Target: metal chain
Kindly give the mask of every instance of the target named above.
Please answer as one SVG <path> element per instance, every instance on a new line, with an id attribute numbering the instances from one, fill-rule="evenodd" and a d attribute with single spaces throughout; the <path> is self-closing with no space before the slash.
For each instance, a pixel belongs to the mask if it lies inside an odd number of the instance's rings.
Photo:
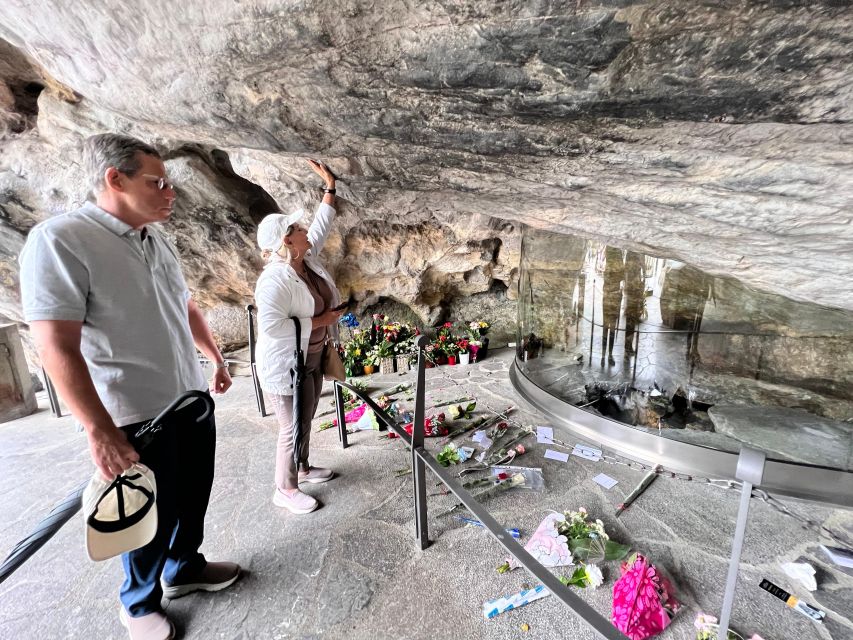
<path id="1" fill-rule="evenodd" d="M 727 490 L 741 491 L 742 483 L 736 480 L 698 476 L 668 470 L 660 465 L 650 465 L 635 461 L 625 461 L 616 456 L 603 454 L 601 460 L 608 464 L 625 466 L 647 472 L 657 470 L 659 476 L 665 478 L 699 483 Z M 793 511 L 778 499 L 764 490 L 754 488 L 750 497 L 760 500 L 779 513 L 797 521 L 802 527 L 825 535 L 845 547 L 853 547 L 853 541 L 817 522 Z M 510 424 L 531 432 L 532 428 L 478 400 L 478 407 L 483 409 Z M 425 358 L 434 365 L 441 377 L 456 386 L 463 386 L 462 382 L 455 380 L 442 370 L 431 354 L 424 352 Z M 552 438 L 554 444 L 572 450 L 574 446 Z M 417 353 L 416 349 L 405 355 L 413 355 Z"/>

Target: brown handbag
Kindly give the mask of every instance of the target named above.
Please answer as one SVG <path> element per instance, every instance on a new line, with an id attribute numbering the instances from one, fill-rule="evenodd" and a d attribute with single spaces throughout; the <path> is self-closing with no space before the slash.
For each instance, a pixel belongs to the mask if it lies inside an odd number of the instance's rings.
<path id="1" fill-rule="evenodd" d="M 325 380 L 330 381 L 335 380 L 344 381 L 346 378 L 344 366 L 334 342 L 331 338 L 327 338 L 323 348 L 322 359 L 322 372 Z"/>

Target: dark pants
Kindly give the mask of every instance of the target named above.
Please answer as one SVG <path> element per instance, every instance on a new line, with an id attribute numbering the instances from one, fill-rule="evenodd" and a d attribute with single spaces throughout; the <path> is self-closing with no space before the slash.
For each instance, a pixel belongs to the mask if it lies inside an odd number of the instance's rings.
<path id="1" fill-rule="evenodd" d="M 216 430 L 213 414 L 199 424 L 196 420 L 204 412 L 204 404 L 199 400 L 171 414 L 162 429 L 145 449 L 140 451 L 141 463 L 149 467 L 156 476 L 158 527 L 154 539 L 145 547 L 121 555 L 126 577 L 120 592 L 121 603 L 133 618 L 161 610 L 162 589 L 160 585 L 161 574 L 167 584 L 189 583 L 204 567 L 207 561 L 198 550 L 203 540 L 203 525 L 213 480 Z M 133 444 L 133 435 L 142 423 L 122 427 Z"/>

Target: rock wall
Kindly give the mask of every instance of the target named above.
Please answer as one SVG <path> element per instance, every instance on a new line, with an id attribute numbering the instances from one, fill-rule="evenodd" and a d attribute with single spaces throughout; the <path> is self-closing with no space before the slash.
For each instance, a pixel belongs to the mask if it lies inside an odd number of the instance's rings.
<path id="1" fill-rule="evenodd" d="M 426 325 L 458 314 L 512 318 L 521 224 L 613 243 L 639 252 L 670 256 L 714 275 L 733 276 L 754 288 L 836 308 L 853 309 L 853 152 L 852 12 L 847 1 L 672 4 L 625 1 L 373 3 L 346 0 L 333 4 L 221 0 L 162 7 L 118 3 L 6 0 L 0 7 L 0 116 L 6 136 L 0 141 L 0 315 L 20 321 L 15 258 L 28 229 L 39 220 L 76 205 L 87 196 L 75 153 L 82 137 L 109 129 L 143 137 L 162 149 L 179 190 L 179 204 L 168 230 L 181 251 L 189 282 L 226 342 L 238 342 L 243 332 L 238 309 L 248 302 L 260 265 L 252 233 L 263 213 L 317 204 L 316 180 L 301 157 L 321 157 L 339 174 L 340 217 L 324 257 L 361 313 L 383 304 L 403 304 Z"/>

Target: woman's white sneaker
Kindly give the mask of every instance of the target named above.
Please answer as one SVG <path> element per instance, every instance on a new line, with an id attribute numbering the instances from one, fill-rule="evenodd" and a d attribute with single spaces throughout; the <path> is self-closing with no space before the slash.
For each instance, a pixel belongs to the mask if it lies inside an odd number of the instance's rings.
<path id="1" fill-rule="evenodd" d="M 334 476 L 334 472 L 329 469 L 311 466 L 307 472 L 302 471 L 298 472 L 298 482 L 321 483 L 331 480 Z"/>
<path id="2" fill-rule="evenodd" d="M 306 514 L 311 512 L 318 508 L 319 504 L 316 499 L 298 490 L 289 495 L 276 488 L 276 490 L 273 498 L 273 502 L 276 506 L 285 508 L 295 514 Z"/>

